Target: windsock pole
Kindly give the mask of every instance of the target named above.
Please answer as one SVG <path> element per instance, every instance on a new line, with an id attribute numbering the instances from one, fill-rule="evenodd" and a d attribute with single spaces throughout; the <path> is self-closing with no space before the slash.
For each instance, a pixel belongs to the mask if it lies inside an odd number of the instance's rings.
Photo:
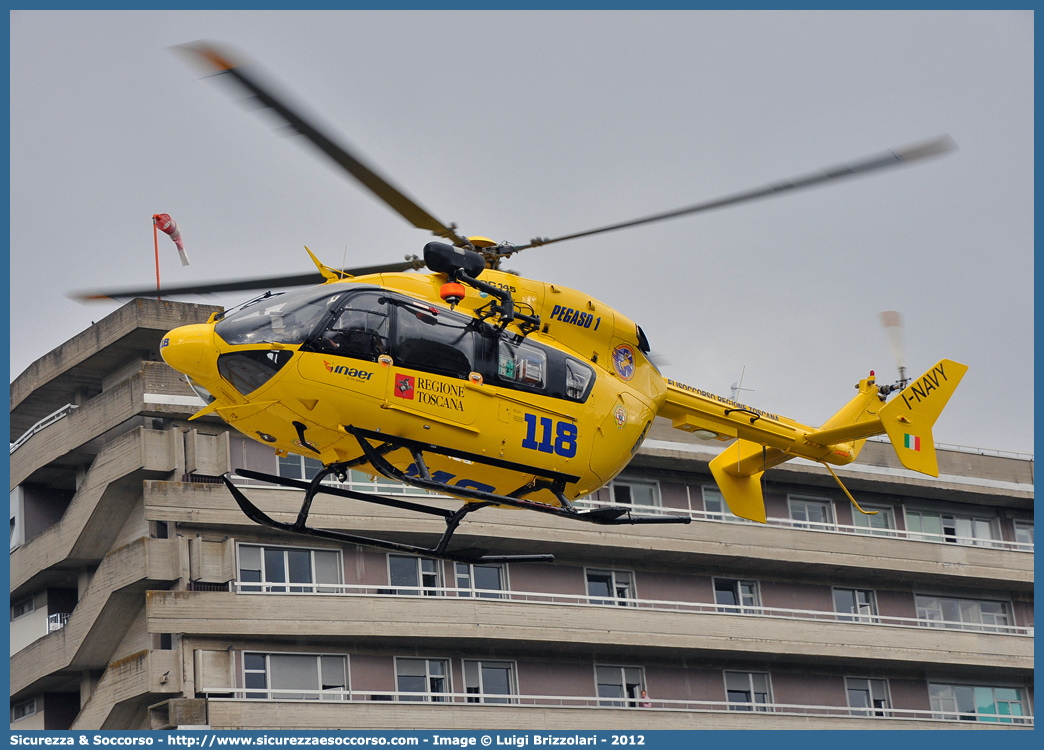
<path id="1" fill-rule="evenodd" d="M 158 237 L 157 222 L 155 216 L 153 216 L 154 239 L 155 251 L 156 276 L 157 286 L 157 291 L 161 290 L 160 289 L 159 257 L 158 252 Z M 161 299 L 158 296 L 157 299 Z"/>

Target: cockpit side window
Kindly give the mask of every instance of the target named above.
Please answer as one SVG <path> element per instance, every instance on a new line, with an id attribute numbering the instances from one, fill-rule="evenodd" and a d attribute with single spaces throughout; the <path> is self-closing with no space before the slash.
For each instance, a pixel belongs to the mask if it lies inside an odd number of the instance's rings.
<path id="1" fill-rule="evenodd" d="M 369 292 L 352 296 L 321 334 L 316 347 L 320 352 L 370 361 L 376 361 L 380 355 L 388 353 L 389 326 L 389 307 L 386 297 L 381 293 Z"/>
<path id="2" fill-rule="evenodd" d="M 333 304 L 343 298 L 344 290 L 324 286 L 260 299 L 230 314 L 216 324 L 215 331 L 227 344 L 239 345 L 269 343 L 302 344 Z"/>
<path id="3" fill-rule="evenodd" d="M 476 334 L 468 318 L 416 302 L 390 298 L 396 309 L 392 355 L 397 366 L 458 378 L 466 379 L 475 368 Z"/>

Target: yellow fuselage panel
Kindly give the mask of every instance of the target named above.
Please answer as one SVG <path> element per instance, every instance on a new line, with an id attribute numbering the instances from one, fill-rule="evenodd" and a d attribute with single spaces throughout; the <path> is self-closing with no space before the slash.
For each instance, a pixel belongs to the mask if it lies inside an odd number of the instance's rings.
<path id="1" fill-rule="evenodd" d="M 560 350 L 595 369 L 595 381 L 584 403 L 480 382 L 403 368 L 393 361 L 375 362 L 303 350 L 298 346 L 263 344 L 231 346 L 214 333 L 214 324 L 177 329 L 168 334 L 168 341 L 188 343 L 183 354 L 177 346 L 164 346 L 164 358 L 218 398 L 212 410 L 244 434 L 279 450 L 314 457 L 326 464 L 351 460 L 363 455 L 357 439 L 345 431 L 346 426 L 452 449 L 502 463 L 496 466 L 425 452 L 425 462 L 435 478 L 446 483 L 508 495 L 536 477 L 522 467 L 569 476 L 565 494 L 572 499 L 594 491 L 625 467 L 666 395 L 665 383 L 637 346 L 637 326 L 605 305 L 579 292 L 494 271 L 485 271 L 482 280 L 508 289 L 521 311 L 540 315 L 542 326 L 527 339 Z M 218 372 L 215 362 L 222 353 L 279 350 L 293 355 L 267 382 L 245 396 L 237 392 Z M 445 310 L 439 292 L 445 277 L 420 274 L 384 274 L 331 283 L 328 287 L 383 287 Z M 456 311 L 472 315 L 495 299 L 470 288 Z M 413 456 L 401 448 L 386 455 L 387 460 L 401 470 L 415 472 Z M 543 491 L 529 498 L 556 504 L 552 493 Z"/>

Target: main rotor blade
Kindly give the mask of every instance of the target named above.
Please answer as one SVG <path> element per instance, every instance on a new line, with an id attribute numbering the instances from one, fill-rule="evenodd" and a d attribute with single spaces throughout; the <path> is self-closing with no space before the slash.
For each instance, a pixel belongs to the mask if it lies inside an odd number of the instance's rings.
<path id="1" fill-rule="evenodd" d="M 184 295 L 195 295 L 224 292 L 276 289 L 301 286 L 313 286 L 323 284 L 326 280 L 319 271 L 309 273 L 249 279 L 170 287 L 159 290 L 154 288 L 144 289 L 121 289 L 97 292 L 86 292 L 72 293 L 68 296 L 83 302 L 108 299 L 151 298 Z M 350 276 L 360 276 L 369 274 L 399 272 L 418 268 L 417 261 L 404 261 L 404 262 L 346 269 L 342 272 Z"/>
<path id="2" fill-rule="evenodd" d="M 435 235 L 451 240 L 455 245 L 464 246 L 469 242 L 455 233 L 456 225 L 446 226 L 346 149 L 336 143 L 275 94 L 271 86 L 262 84 L 256 72 L 231 60 L 228 52 L 219 52 L 211 42 L 198 42 L 178 46 L 173 48 L 190 56 L 195 60 L 201 62 L 216 75 L 226 74 L 263 104 L 279 115 L 292 130 L 302 135 L 378 197 L 417 228 L 429 230 Z"/>
<path id="3" fill-rule="evenodd" d="M 842 164 L 801 176 L 687 207 L 595 229 L 554 238 L 534 238 L 529 245 L 514 247 L 512 252 L 520 250 L 660 221 L 773 196 L 795 190 L 807 188 L 830 181 L 852 177 L 880 169 L 910 163 L 921 159 L 944 154 L 958 148 L 952 139 L 947 135 L 926 142 L 872 156 L 846 164 Z"/>

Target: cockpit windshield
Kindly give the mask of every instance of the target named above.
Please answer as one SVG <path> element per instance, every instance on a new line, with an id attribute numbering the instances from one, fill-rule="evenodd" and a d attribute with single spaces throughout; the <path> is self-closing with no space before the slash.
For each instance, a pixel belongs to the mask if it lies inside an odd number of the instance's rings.
<path id="1" fill-rule="evenodd" d="M 216 324 L 215 331 L 226 343 L 234 345 L 269 343 L 302 344 L 331 306 L 344 296 L 345 290 L 336 291 L 324 286 L 260 299 L 230 314 Z"/>

